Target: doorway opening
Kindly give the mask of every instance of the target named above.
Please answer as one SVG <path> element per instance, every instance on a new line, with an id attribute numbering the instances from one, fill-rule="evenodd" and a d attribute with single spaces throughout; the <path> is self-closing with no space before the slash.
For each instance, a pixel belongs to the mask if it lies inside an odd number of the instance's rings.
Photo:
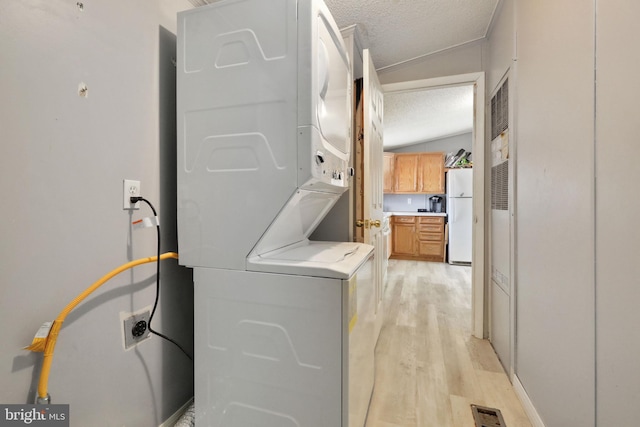
<path id="1" fill-rule="evenodd" d="M 381 85 L 385 95 L 415 92 L 444 88 L 468 86 L 473 86 L 473 128 L 472 132 L 473 174 L 472 240 L 472 330 L 474 336 L 481 339 L 485 337 L 488 323 L 486 318 L 485 297 L 486 291 L 485 268 L 485 218 L 486 194 L 485 190 L 486 174 L 485 168 L 486 158 L 485 135 L 485 78 L 483 72 L 475 73 Z"/>

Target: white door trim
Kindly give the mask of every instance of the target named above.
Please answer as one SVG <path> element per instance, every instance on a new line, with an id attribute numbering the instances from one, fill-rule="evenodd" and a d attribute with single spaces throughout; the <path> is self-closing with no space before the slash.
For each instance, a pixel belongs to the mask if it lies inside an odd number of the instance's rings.
<path id="1" fill-rule="evenodd" d="M 485 182 L 486 178 L 485 123 L 485 72 L 440 77 L 429 79 L 409 81 L 382 85 L 383 93 L 402 92 L 451 86 L 474 85 L 474 123 L 472 151 L 475 159 L 474 163 L 473 242 L 472 269 L 472 329 L 474 336 L 481 339 L 485 337 L 485 290 L 487 283 L 485 276 L 485 231 L 486 211 Z"/>

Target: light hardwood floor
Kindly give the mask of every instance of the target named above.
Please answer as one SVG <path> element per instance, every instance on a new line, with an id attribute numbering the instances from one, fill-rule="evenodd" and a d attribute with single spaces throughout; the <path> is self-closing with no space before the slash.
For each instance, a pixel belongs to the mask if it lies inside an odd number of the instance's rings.
<path id="1" fill-rule="evenodd" d="M 531 427 L 519 401 L 489 342 L 471 337 L 471 268 L 431 262 L 390 260 L 385 292 L 387 313 L 376 349 L 376 383 L 365 427 L 471 427 L 475 426 L 470 405 L 475 404 L 500 409 L 507 427 Z"/>

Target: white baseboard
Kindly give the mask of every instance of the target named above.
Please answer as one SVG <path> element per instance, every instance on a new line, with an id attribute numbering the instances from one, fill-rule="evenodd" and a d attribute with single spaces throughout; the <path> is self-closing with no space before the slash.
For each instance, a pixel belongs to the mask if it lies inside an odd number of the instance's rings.
<path id="1" fill-rule="evenodd" d="M 533 427 L 545 427 L 543 422 L 530 399 L 518 377 L 515 374 L 512 376 L 513 380 L 513 385 L 515 392 L 522 404 L 523 408 L 529 419 Z"/>
<path id="2" fill-rule="evenodd" d="M 194 400 L 193 396 L 192 398 L 179 408 L 175 413 L 162 423 L 159 427 L 172 427 L 177 423 L 180 418 L 194 401 Z"/>

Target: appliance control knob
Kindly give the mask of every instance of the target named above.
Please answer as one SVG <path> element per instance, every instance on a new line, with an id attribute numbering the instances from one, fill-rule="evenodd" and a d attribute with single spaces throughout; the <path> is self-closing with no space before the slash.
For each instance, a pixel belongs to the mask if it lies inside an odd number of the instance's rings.
<path id="1" fill-rule="evenodd" d="M 316 162 L 319 164 L 321 164 L 325 162 L 324 158 L 324 154 L 320 152 L 317 152 L 315 158 L 316 156 Z"/>

